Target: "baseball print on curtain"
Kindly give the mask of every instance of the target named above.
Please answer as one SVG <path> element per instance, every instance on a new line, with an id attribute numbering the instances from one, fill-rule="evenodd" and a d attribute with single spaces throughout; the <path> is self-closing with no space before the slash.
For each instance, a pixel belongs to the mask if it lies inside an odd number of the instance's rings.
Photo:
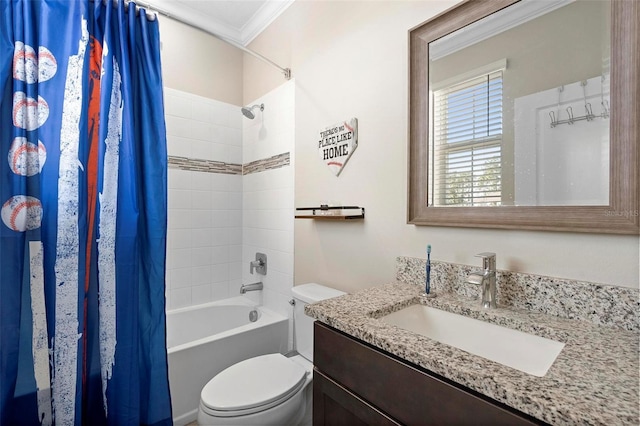
<path id="1" fill-rule="evenodd" d="M 160 61 L 158 21 L 133 3 L 80 0 L 0 0 L 0 335 L 0 424 L 89 425 L 171 424 L 165 329 L 165 276 L 167 158 Z"/>

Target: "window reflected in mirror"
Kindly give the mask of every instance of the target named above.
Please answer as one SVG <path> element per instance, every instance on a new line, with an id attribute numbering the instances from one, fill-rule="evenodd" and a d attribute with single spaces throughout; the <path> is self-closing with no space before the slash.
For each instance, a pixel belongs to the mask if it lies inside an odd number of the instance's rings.
<path id="1" fill-rule="evenodd" d="M 609 204 L 610 32 L 610 4 L 606 1 L 580 1 L 562 0 L 544 1 L 523 0 L 429 43 L 429 91 L 428 202 L 430 206 L 456 207 L 511 206 L 601 206 Z"/>

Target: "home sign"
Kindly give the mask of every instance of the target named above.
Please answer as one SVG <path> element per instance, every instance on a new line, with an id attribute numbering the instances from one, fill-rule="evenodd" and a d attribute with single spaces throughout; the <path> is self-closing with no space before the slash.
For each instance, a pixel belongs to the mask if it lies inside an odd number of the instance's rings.
<path id="1" fill-rule="evenodd" d="M 357 118 L 352 118 L 321 130 L 319 136 L 318 148 L 320 157 L 334 174 L 338 176 L 357 147 Z"/>

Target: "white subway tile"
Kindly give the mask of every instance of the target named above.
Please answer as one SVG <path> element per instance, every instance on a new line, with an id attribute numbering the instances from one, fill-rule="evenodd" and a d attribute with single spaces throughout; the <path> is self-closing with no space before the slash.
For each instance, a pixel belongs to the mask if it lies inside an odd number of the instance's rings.
<path id="1" fill-rule="evenodd" d="M 200 266 L 192 268 L 192 285 L 197 285 L 212 284 L 211 274 L 212 275 L 211 265 L 203 265 L 205 266 Z"/>
<path id="2" fill-rule="evenodd" d="M 168 171 L 168 188 L 173 189 L 191 189 L 191 173 L 193 172 L 183 170 L 170 168 Z"/>
<path id="3" fill-rule="evenodd" d="M 192 211 L 185 209 L 169 209 L 168 213 L 168 217 L 167 224 L 168 229 L 187 229 L 191 226 L 192 220 Z"/>
<path id="4" fill-rule="evenodd" d="M 211 117 L 210 119 L 212 123 L 221 126 L 227 126 L 228 120 L 229 120 L 228 116 L 229 114 L 228 109 L 225 104 L 219 101 L 213 101 L 211 107 Z M 241 113 L 238 111 L 239 115 Z"/>
<path id="5" fill-rule="evenodd" d="M 188 158 L 192 156 L 192 139 L 180 136 L 171 135 L 167 135 L 167 153 L 171 156 L 186 157 Z"/>
<path id="6" fill-rule="evenodd" d="M 212 299 L 212 288 L 211 284 L 206 284 L 204 285 L 200 285 L 192 287 L 192 304 L 200 304 L 210 302 Z"/>
<path id="7" fill-rule="evenodd" d="M 197 191 L 193 190 L 195 191 L 191 191 L 191 205 L 193 209 L 199 210 L 212 209 L 212 196 L 210 191 Z"/>
<path id="8" fill-rule="evenodd" d="M 186 230 L 172 229 L 168 229 L 167 234 L 167 249 L 183 249 L 192 247 L 191 242 L 191 232 Z"/>
<path id="9" fill-rule="evenodd" d="M 210 142 L 212 140 L 212 136 L 211 125 L 208 123 L 197 121 L 191 121 L 191 136 L 193 139 Z"/>
<path id="10" fill-rule="evenodd" d="M 168 189 L 168 209 L 188 209 L 192 207 L 191 202 L 192 195 L 192 191 L 188 190 L 176 189 Z"/>
<path id="11" fill-rule="evenodd" d="M 229 220 L 227 212 L 227 210 L 211 210 L 212 218 L 212 227 L 215 228 L 228 227 L 229 225 Z"/>
<path id="12" fill-rule="evenodd" d="M 192 185 L 191 189 L 196 190 L 211 190 L 211 181 L 210 177 L 211 173 L 201 172 L 191 172 L 191 185 Z"/>
<path id="13" fill-rule="evenodd" d="M 191 247 L 196 248 L 211 247 L 212 244 L 213 232 L 211 228 L 199 228 L 189 230 L 187 233 L 190 235 L 190 243 Z"/>
<path id="14" fill-rule="evenodd" d="M 186 288 L 172 289 L 171 292 L 171 309 L 176 309 L 189 306 L 192 304 L 191 293 L 191 287 Z"/>
<path id="15" fill-rule="evenodd" d="M 240 294 L 240 289 L 242 284 L 242 280 L 240 279 L 235 279 L 231 280 L 228 280 L 227 284 L 228 288 L 228 293 L 229 297 L 239 296 Z"/>
<path id="16" fill-rule="evenodd" d="M 167 269 L 173 269 L 186 268 L 191 267 L 191 249 L 173 249 L 168 251 L 167 256 Z"/>
<path id="17" fill-rule="evenodd" d="M 229 244 L 229 230 L 226 228 L 212 228 L 212 246 L 218 246 L 225 245 L 225 246 Z"/>
<path id="18" fill-rule="evenodd" d="M 195 267 L 210 265 L 212 257 L 212 247 L 202 247 L 200 248 L 193 248 L 192 251 L 191 265 Z"/>
<path id="19" fill-rule="evenodd" d="M 231 262 L 227 264 L 228 266 L 228 279 L 231 280 L 238 280 L 242 278 L 242 270 L 243 264 L 240 262 Z M 246 265 L 247 271 L 249 267 L 249 266 L 248 262 Z M 260 281 L 259 277 L 255 277 L 258 278 L 254 281 Z"/>
<path id="20" fill-rule="evenodd" d="M 212 216 L 210 210 L 193 210 L 191 213 L 192 217 L 191 228 L 193 229 L 212 228 Z"/>
<path id="21" fill-rule="evenodd" d="M 228 179 L 229 175 L 223 174 L 213 173 L 209 173 L 210 187 L 211 191 L 225 191 L 228 186 Z M 221 207 L 216 207 L 214 204 L 214 208 L 219 208 Z"/>
<path id="22" fill-rule="evenodd" d="M 238 244 L 242 244 L 243 238 L 242 240 L 243 228 L 241 227 L 235 227 L 231 228 L 228 228 L 228 236 L 229 234 L 228 244 L 234 245 Z"/>
<path id="23" fill-rule="evenodd" d="M 204 160 L 213 160 L 212 149 L 211 143 L 207 141 L 201 140 L 193 140 L 192 143 L 191 158 L 199 159 Z"/>
<path id="24" fill-rule="evenodd" d="M 196 121 L 204 122 L 209 123 L 212 112 L 212 105 L 210 101 L 206 100 L 201 100 L 199 101 L 192 101 L 190 105 L 191 118 Z"/>
<path id="25" fill-rule="evenodd" d="M 237 192 L 228 192 L 228 204 L 227 208 L 230 210 L 242 210 L 243 206 L 243 198 L 241 193 Z"/>
<path id="26" fill-rule="evenodd" d="M 243 189 L 243 176 L 239 175 L 229 175 L 228 178 L 227 187 L 229 191 L 242 193 Z M 249 176 L 251 175 L 247 175 L 247 177 Z"/>
<path id="27" fill-rule="evenodd" d="M 230 293 L 230 286 L 228 281 L 223 281 L 212 284 L 212 300 L 220 300 L 239 295 L 239 289 L 237 293 Z"/>
<path id="28" fill-rule="evenodd" d="M 218 265 L 212 265 L 211 267 L 212 271 L 211 276 L 211 281 L 214 283 L 226 281 L 230 278 L 229 277 L 228 264 L 220 264 Z"/>
<path id="29" fill-rule="evenodd" d="M 211 248 L 211 253 L 210 264 L 221 264 L 229 262 L 229 250 L 228 246 L 216 246 Z"/>
<path id="30" fill-rule="evenodd" d="M 230 246 L 226 246 L 228 250 L 228 261 L 231 262 L 241 262 L 242 258 L 242 245 L 228 245 Z"/>
<path id="31" fill-rule="evenodd" d="M 218 210 L 223 210 L 229 209 L 230 203 L 230 193 L 223 191 L 213 191 L 212 194 L 212 208 Z"/>
<path id="32" fill-rule="evenodd" d="M 186 267 L 188 268 L 182 268 L 174 269 L 170 270 L 171 289 L 190 287 L 192 284 L 192 268 Z"/>
<path id="33" fill-rule="evenodd" d="M 228 163 L 237 164 L 242 164 L 243 162 L 243 151 L 241 146 L 227 146 L 227 161 Z"/>
<path id="34" fill-rule="evenodd" d="M 230 227 L 242 227 L 243 225 L 243 210 L 239 209 L 240 210 L 230 210 L 224 211 L 228 218 L 227 221 L 227 225 Z"/>
<path id="35" fill-rule="evenodd" d="M 211 132 L 211 140 L 212 142 L 220 144 L 224 146 L 225 144 L 226 127 L 212 123 L 210 128 Z"/>
<path id="36" fill-rule="evenodd" d="M 229 159 L 228 147 L 222 143 L 216 142 L 211 142 L 210 145 L 211 156 L 210 160 L 228 163 L 233 163 Z"/>

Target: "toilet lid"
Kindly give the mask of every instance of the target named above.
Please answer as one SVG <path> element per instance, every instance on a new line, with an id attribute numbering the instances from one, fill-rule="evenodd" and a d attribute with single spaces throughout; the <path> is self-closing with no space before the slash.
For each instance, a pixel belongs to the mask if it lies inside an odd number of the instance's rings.
<path id="1" fill-rule="evenodd" d="M 293 362 L 281 354 L 277 353 L 260 356 L 242 361 L 229 367 L 218 374 L 206 384 L 201 393 L 201 402 L 209 409 L 219 411 L 235 411 L 248 410 L 266 405 L 287 397 L 296 392 L 304 383 L 306 376 L 306 370 L 301 366 Z"/>

